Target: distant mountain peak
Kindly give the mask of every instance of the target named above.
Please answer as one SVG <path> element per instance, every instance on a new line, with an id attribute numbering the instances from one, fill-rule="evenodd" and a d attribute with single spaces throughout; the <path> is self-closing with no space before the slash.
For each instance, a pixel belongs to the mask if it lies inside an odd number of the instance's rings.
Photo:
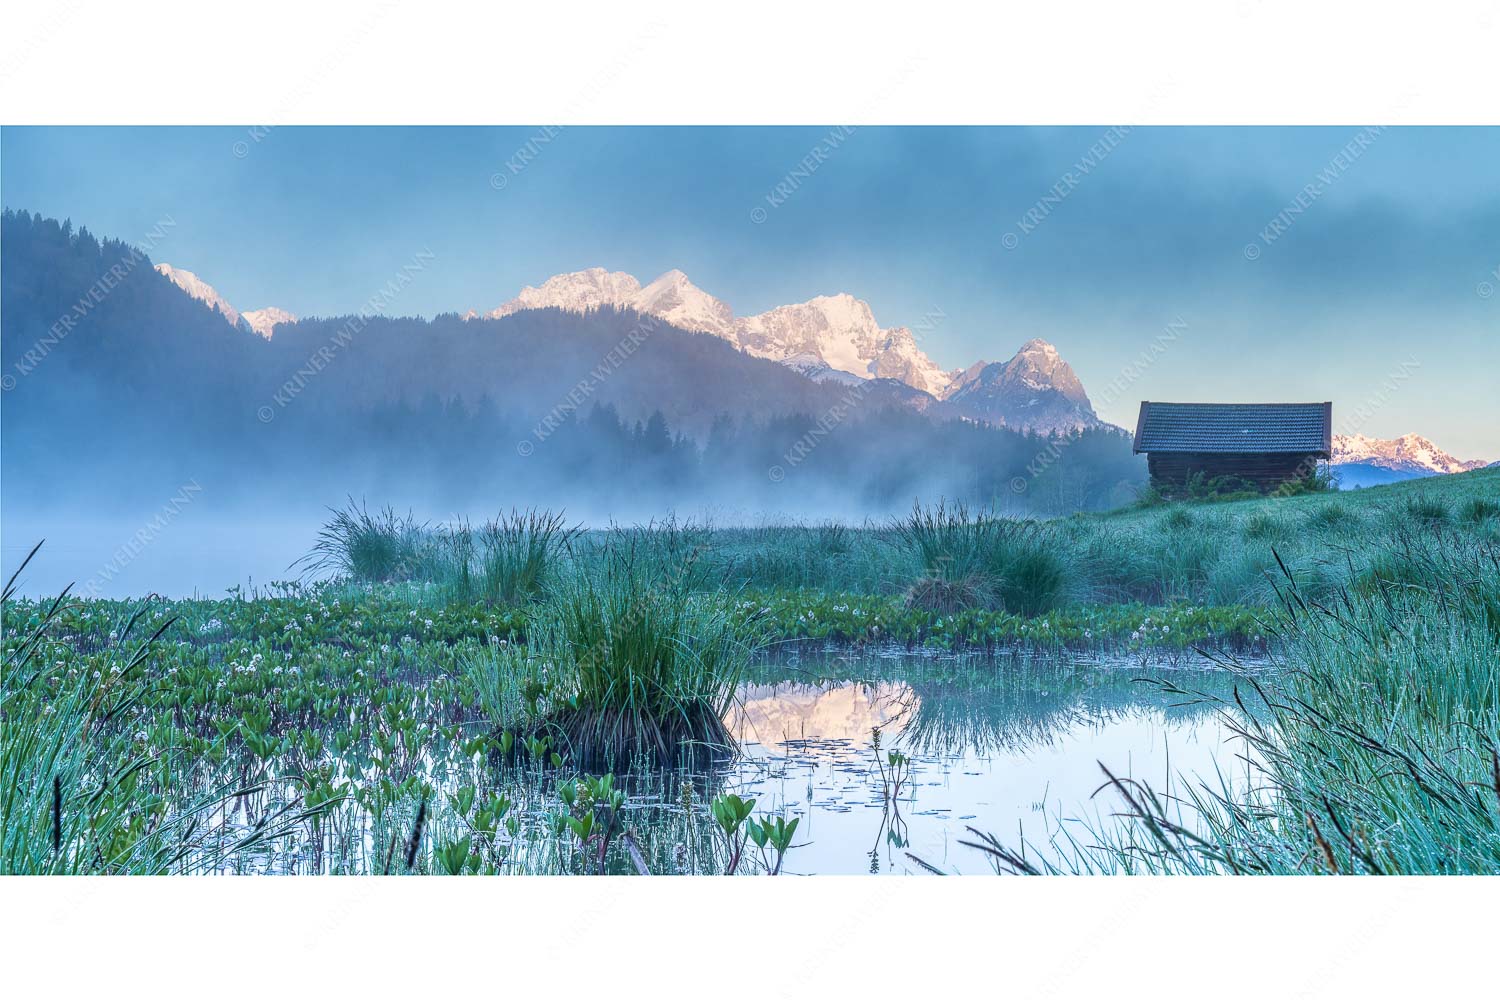
<path id="1" fill-rule="evenodd" d="M 1378 439 L 1355 433 L 1351 435 L 1335 435 L 1333 439 L 1332 465 L 1366 465 L 1412 475 L 1446 474 L 1486 467 L 1485 460 L 1461 460 L 1437 447 L 1430 439 L 1414 433 L 1408 433 L 1392 439 Z"/>
<path id="2" fill-rule="evenodd" d="M 285 310 L 275 307 L 267 307 L 262 309 L 248 311 L 242 314 L 242 320 L 256 333 L 266 339 L 270 340 L 275 327 L 280 324 L 298 322 L 297 316 Z"/>
<path id="3" fill-rule="evenodd" d="M 780 360 L 781 364 L 816 382 L 833 382 L 846 385 L 858 385 L 868 381 L 860 376 L 832 368 L 820 357 L 815 354 L 803 352 Z"/>
<path id="4" fill-rule="evenodd" d="M 1103 426 L 1096 414 L 1080 380 L 1055 347 L 1046 341 L 1035 338 L 1026 342 L 1009 361 L 1001 363 L 977 363 L 956 376 L 945 400 L 962 414 L 1009 426 L 1051 433 Z"/>
<path id="5" fill-rule="evenodd" d="M 537 286 L 524 286 L 516 296 L 482 316 L 471 309 L 462 319 L 500 318 L 526 310 L 553 308 L 583 314 L 605 307 L 623 309 L 658 318 L 678 328 L 718 336 L 748 355 L 782 363 L 813 381 L 849 384 L 881 382 L 877 399 L 924 411 L 935 407 L 971 419 L 1047 433 L 1101 426 L 1079 379 L 1052 343 L 1040 338 L 1029 339 L 1005 362 L 978 362 L 962 370 L 943 370 L 928 356 L 908 327 L 880 327 L 868 302 L 845 291 L 815 296 L 804 302 L 779 306 L 753 316 L 737 317 L 729 305 L 698 286 L 680 269 L 669 269 L 645 285 L 629 273 L 597 266 L 553 275 Z M 297 316 L 276 306 L 239 313 L 213 287 L 192 272 L 163 263 L 156 269 L 189 295 L 219 311 L 230 324 L 269 339 L 278 325 L 297 322 Z"/>
<path id="6" fill-rule="evenodd" d="M 607 305 L 658 317 L 680 328 L 717 335 L 749 355 L 780 362 L 817 382 L 887 380 L 883 397 L 923 410 L 943 400 L 953 403 L 945 408 L 968 418 L 1044 432 L 1068 431 L 1101 425 L 1080 381 L 1054 345 L 1040 338 L 1031 338 L 1005 363 L 980 362 L 962 370 L 944 370 L 931 360 L 907 327 L 881 328 L 868 302 L 846 292 L 824 294 L 741 318 L 726 303 L 699 288 L 680 270 L 670 269 L 643 287 L 631 274 L 592 268 L 551 277 L 537 287 L 530 286 L 488 315 L 498 318 L 524 309 L 552 307 L 579 313 Z"/>
<path id="7" fill-rule="evenodd" d="M 1049 389 L 1060 393 L 1069 400 L 1087 407 L 1088 414 L 1092 416 L 1093 412 L 1081 382 L 1053 345 L 1043 340 L 1034 338 L 1026 342 L 1004 368 L 1005 377 L 1020 382 L 1033 389 Z"/>
<path id="8" fill-rule="evenodd" d="M 733 340 L 735 318 L 729 306 L 692 283 L 682 271 L 674 269 L 664 273 L 634 294 L 626 304 L 643 314 L 656 316 L 682 329 L 697 330 Z"/>
<path id="9" fill-rule="evenodd" d="M 155 265 L 155 270 L 170 280 L 191 297 L 220 312 L 231 325 L 240 326 L 240 314 L 209 284 L 192 271 L 163 262 Z"/>
<path id="10" fill-rule="evenodd" d="M 686 273 L 678 269 L 674 269 L 669 270 L 658 276 L 651 284 L 693 285 Z"/>
<path id="11" fill-rule="evenodd" d="M 242 313 L 238 311 L 209 284 L 191 271 L 164 262 L 156 265 L 155 269 L 191 297 L 218 311 L 233 326 L 269 339 L 275 326 L 279 324 L 297 322 L 297 317 L 289 312 L 273 306 Z"/>
<path id="12" fill-rule="evenodd" d="M 524 286 L 516 297 L 486 314 L 490 318 L 499 318 L 522 310 L 554 307 L 573 312 L 585 312 L 605 306 L 622 306 L 641 289 L 639 281 L 625 272 L 610 272 L 601 267 L 593 267 L 580 271 L 563 273 L 550 277 L 539 286 Z"/>
<path id="13" fill-rule="evenodd" d="M 658 317 L 682 329 L 709 333 L 723 338 L 750 355 L 778 361 L 805 355 L 818 359 L 829 368 L 862 378 L 892 378 L 936 397 L 952 378 L 921 350 L 906 327 L 880 328 L 868 303 L 845 292 L 816 296 L 806 302 L 782 306 L 754 316 L 737 317 L 729 305 L 694 284 L 682 270 L 669 269 L 644 287 L 628 273 L 592 268 L 553 276 L 537 287 L 527 285 L 517 296 L 487 314 L 494 319 L 525 309 L 552 307 L 579 313 L 607 305 Z"/>

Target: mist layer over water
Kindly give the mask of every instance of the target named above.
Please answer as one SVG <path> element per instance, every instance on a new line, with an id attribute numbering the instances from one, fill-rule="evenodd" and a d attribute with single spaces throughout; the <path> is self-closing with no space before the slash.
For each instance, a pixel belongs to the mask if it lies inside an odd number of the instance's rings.
<path id="1" fill-rule="evenodd" d="M 126 499 L 88 509 L 7 505 L 0 514 L 0 570 L 7 579 L 39 541 L 45 543 L 17 582 L 20 594 L 33 597 L 52 595 L 72 583 L 78 596 L 127 598 L 156 594 L 167 598 L 220 597 L 236 585 L 249 591 L 273 582 L 304 578 L 307 570 L 296 563 L 310 552 L 331 513 L 329 503 L 347 507 L 349 497 L 331 496 L 326 503 L 277 495 L 251 505 L 191 482 L 182 486 L 163 503 Z M 853 526 L 888 518 L 850 503 L 804 507 L 795 513 L 710 503 L 676 507 L 651 503 L 649 498 L 622 497 L 619 504 L 556 505 L 570 523 L 593 529 L 658 522 L 667 517 L 718 527 L 752 527 L 837 520 Z M 386 505 L 436 530 L 453 523 L 482 524 L 504 511 L 531 506 L 523 496 L 488 506 L 444 506 L 416 496 L 407 502 L 396 494 L 377 503 L 372 493 L 366 507 L 372 511 Z"/>
<path id="2" fill-rule="evenodd" d="M 69 512 L 6 512 L 0 524 L 0 564 L 7 579 L 37 542 L 45 542 L 18 581 L 19 593 L 35 597 L 56 594 L 71 583 L 77 595 L 126 599 L 155 593 L 165 598 L 221 597 L 232 587 L 252 588 L 299 575 L 291 565 L 309 550 L 321 519 L 317 509 L 275 516 L 239 516 L 189 504 L 167 519 L 159 507 L 124 511 L 106 517 Z"/>

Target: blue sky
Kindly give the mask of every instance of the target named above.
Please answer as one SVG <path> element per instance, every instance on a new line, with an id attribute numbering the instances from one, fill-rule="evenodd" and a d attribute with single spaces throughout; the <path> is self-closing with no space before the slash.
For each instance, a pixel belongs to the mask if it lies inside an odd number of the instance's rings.
<path id="1" fill-rule="evenodd" d="M 883 326 L 928 324 L 920 343 L 947 368 L 1006 358 L 1031 336 L 1055 342 L 1111 420 L 1131 426 L 1139 399 L 1230 400 L 1334 399 L 1338 429 L 1385 437 L 1416 430 L 1461 457 L 1500 458 L 1500 128 L 1109 128 L 1054 128 L 119 128 L 6 129 L 0 136 L 0 195 L 7 207 L 30 209 L 138 243 L 166 216 L 176 223 L 151 256 L 197 272 L 240 310 L 276 305 L 305 316 L 356 312 L 419 251 L 436 255 L 392 309 L 421 315 L 494 306 L 554 273 L 600 265 L 648 279 L 675 266 L 742 314 L 843 290 L 867 300 Z M 1098 396 L 1158 341 L 1157 357 L 1117 392 Z"/>

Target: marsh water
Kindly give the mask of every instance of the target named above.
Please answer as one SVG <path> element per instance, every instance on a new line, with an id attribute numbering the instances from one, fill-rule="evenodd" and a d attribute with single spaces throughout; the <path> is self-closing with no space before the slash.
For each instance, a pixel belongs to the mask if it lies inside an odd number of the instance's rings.
<path id="1" fill-rule="evenodd" d="M 1049 854 L 1049 841 L 1064 827 L 1076 842 L 1091 843 L 1115 822 L 1120 802 L 1109 788 L 1094 794 L 1106 780 L 1100 765 L 1166 793 L 1199 779 L 1216 789 L 1244 785 L 1245 747 L 1213 704 L 1161 688 L 1161 682 L 1209 696 L 1229 696 L 1233 675 L 1189 662 L 1166 667 L 1129 661 L 1048 657 L 944 658 L 824 653 L 778 660 L 761 666 L 758 683 L 746 684 L 733 719 L 743 754 L 726 775 L 730 788 L 801 821 L 783 870 L 798 873 L 922 873 L 916 858 L 949 872 L 991 871 L 985 854 L 960 843 L 977 839 L 969 828 L 994 834 L 1009 846 Z M 909 775 L 892 801 L 887 796 L 892 748 L 910 758 Z M 881 733 L 881 751 L 873 747 L 875 729 Z"/>
<path id="2" fill-rule="evenodd" d="M 1217 699 L 1230 698 L 1235 674 L 1193 659 L 1169 664 L 1119 659 L 1027 655 L 979 657 L 826 651 L 764 659 L 753 667 L 728 720 L 740 752 L 700 771 L 631 769 L 618 776 L 628 795 L 624 818 L 651 874 L 721 874 L 729 856 L 704 807 L 712 796 L 728 792 L 755 799 L 755 814 L 799 819 L 783 874 L 984 874 L 997 870 L 988 855 L 962 843 L 983 831 L 1032 858 L 1048 856 L 1066 864 L 1061 844 L 1094 845 L 1117 829 L 1120 800 L 1105 784 L 1104 766 L 1170 797 L 1199 782 L 1216 791 L 1244 789 L 1248 780 L 1245 746 Z M 425 833 L 435 847 L 473 832 L 444 807 L 463 788 L 477 789 L 479 801 L 503 796 L 513 804 L 508 827 L 488 841 L 489 870 L 521 874 L 591 871 L 595 863 L 568 836 L 552 832 L 560 782 L 572 782 L 571 771 L 520 759 L 508 764 L 459 754 L 427 759 L 421 769 L 434 788 Z M 387 808 L 385 821 L 350 804 L 311 839 L 297 835 L 237 861 L 226 871 L 276 873 L 390 871 L 392 853 L 410 837 L 415 802 L 407 809 Z M 622 874 L 639 870 L 622 849 L 608 858 L 607 871 Z M 767 870 L 760 857 L 753 855 L 740 873 Z M 889 763 L 893 750 L 909 760 L 904 766 Z M 242 823 L 254 818 L 247 803 Z"/>
<path id="3" fill-rule="evenodd" d="M 712 872 L 719 863 L 703 805 L 721 790 L 755 798 L 757 815 L 783 814 L 800 822 L 782 870 L 789 874 L 923 873 L 926 865 L 957 874 L 992 871 L 987 855 L 963 844 L 981 830 L 1031 854 L 1048 854 L 1059 835 L 1086 846 L 1118 826 L 1119 803 L 1100 766 L 1169 794 L 1197 781 L 1216 790 L 1246 785 L 1246 749 L 1212 699 L 1229 697 L 1235 676 L 1189 653 L 1173 662 L 1050 654 L 1000 656 L 923 655 L 895 650 L 806 649 L 764 656 L 749 670 L 727 721 L 740 753 L 701 774 L 659 773 L 630 779 L 629 819 L 655 872 Z M 105 536 L 55 546 L 26 582 L 25 592 L 54 593 L 68 581 L 97 581 L 100 593 L 145 592 L 166 566 L 193 566 L 190 574 L 155 585 L 160 593 L 216 593 L 209 581 L 230 578 L 219 564 L 240 566 L 245 537 L 197 536 L 184 524 L 100 573 L 94 560 Z M 546 828 L 564 772 L 487 766 L 433 749 L 418 766 L 440 803 L 465 785 L 514 800 L 520 825 L 495 852 L 500 870 L 567 871 L 578 866 Z M 392 836 L 407 836 L 414 800 L 391 807 L 388 828 L 351 801 L 339 820 L 236 861 L 232 870 L 274 872 L 380 871 Z M 326 763 L 355 789 L 373 779 L 366 747 Z M 428 822 L 433 842 L 466 833 L 461 823 L 437 813 Z M 261 569 L 270 577 L 301 553 L 266 548 Z M 888 753 L 893 750 L 910 761 L 893 795 Z M 7 521 L 5 562 L 13 565 L 20 540 Z M 193 547 L 197 561 L 178 558 L 177 544 Z M 248 800 L 240 820 L 224 817 L 230 825 L 252 821 Z M 686 784 L 697 791 L 684 805 L 678 792 Z M 1162 682 L 1204 697 L 1163 690 Z M 625 859 L 614 859 L 612 870 L 630 870 Z"/>

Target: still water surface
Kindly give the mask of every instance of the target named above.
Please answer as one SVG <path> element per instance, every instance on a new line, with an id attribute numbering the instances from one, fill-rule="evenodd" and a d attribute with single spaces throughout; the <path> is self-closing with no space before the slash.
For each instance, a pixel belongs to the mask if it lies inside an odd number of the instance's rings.
<path id="1" fill-rule="evenodd" d="M 1109 789 L 1092 796 L 1104 781 L 1101 761 L 1118 776 L 1135 778 L 1164 793 L 1201 778 L 1215 788 L 1245 785 L 1244 745 L 1214 708 L 1165 693 L 1147 680 L 1168 675 L 1138 663 L 1026 658 L 976 659 L 895 656 L 854 658 L 826 654 L 766 665 L 744 688 L 731 720 L 744 752 L 724 776 L 729 789 L 757 799 L 757 809 L 782 810 L 801 819 L 784 871 L 795 873 L 922 873 L 910 853 L 945 871 L 989 872 L 986 856 L 958 842 L 975 839 L 968 827 L 996 834 L 1008 846 L 1047 851 L 1048 836 L 1064 821 L 1085 844 L 1110 825 L 1119 802 Z M 895 803 L 887 803 L 872 734 L 878 727 L 884 754 L 893 748 L 911 757 L 910 776 Z M 1232 688 L 1231 674 L 1178 668 L 1169 675 L 1180 687 L 1227 696 Z"/>
<path id="2" fill-rule="evenodd" d="M 784 874 L 927 874 L 924 863 L 949 874 L 993 873 L 989 855 L 960 843 L 982 830 L 1029 857 L 1048 856 L 1070 867 L 1051 841 L 1062 828 L 1085 849 L 1118 828 L 1119 801 L 1105 783 L 1100 765 L 1168 796 L 1197 781 L 1234 794 L 1248 785 L 1244 743 L 1210 698 L 1229 698 L 1236 675 L 1225 670 L 1058 656 L 959 657 L 885 653 L 826 652 L 764 660 L 753 667 L 728 718 L 741 752 L 701 773 L 632 768 L 619 776 L 628 795 L 624 819 L 651 874 L 720 874 L 729 857 L 704 807 L 722 791 L 755 799 L 755 814 L 799 819 Z M 433 844 L 450 843 L 469 832 L 443 808 L 463 786 L 479 787 L 481 800 L 503 795 L 513 802 L 516 827 L 497 841 L 502 871 L 518 873 L 578 872 L 589 868 L 569 838 L 550 833 L 560 783 L 576 780 L 571 772 L 524 761 L 511 764 L 462 754 L 424 758 L 423 772 L 437 793 L 426 831 Z M 323 828 L 321 849 L 302 837 L 271 841 L 261 854 L 238 858 L 228 870 L 261 873 L 379 872 L 412 830 L 411 812 L 394 811 L 385 827 L 368 812 L 350 805 Z M 340 772 L 369 786 L 371 757 L 351 753 Z M 908 756 L 909 770 L 895 795 L 889 797 L 891 751 Z M 636 870 L 622 851 L 609 860 L 608 871 L 623 874 Z M 242 816 L 225 820 L 241 827 L 252 819 L 248 800 Z M 742 866 L 743 874 L 763 869 L 757 858 Z M 1191 828 L 1191 816 L 1173 817 Z"/>
<path id="3" fill-rule="evenodd" d="M 1105 783 L 1100 764 L 1169 796 L 1196 782 L 1234 794 L 1248 786 L 1246 749 L 1213 699 L 1230 698 L 1235 675 L 1226 670 L 1050 656 L 969 657 L 827 652 L 761 661 L 751 671 L 727 720 L 740 743 L 740 753 L 701 772 L 630 769 L 619 777 L 628 795 L 623 823 L 638 841 L 651 874 L 719 874 L 729 858 L 704 806 L 723 791 L 755 799 L 755 814 L 799 819 L 784 874 L 926 874 L 928 866 L 951 873 L 992 873 L 989 856 L 963 844 L 981 830 L 1031 857 L 1048 856 L 1071 868 L 1052 842 L 1061 828 L 1086 849 L 1117 829 L 1119 801 Z M 576 780 L 571 771 L 523 761 L 511 764 L 452 750 L 447 756 L 423 756 L 421 770 L 436 792 L 426 832 L 433 844 L 451 843 L 469 831 L 443 808 L 465 786 L 512 801 L 516 825 L 494 846 L 502 870 L 517 873 L 579 872 L 588 868 L 569 838 L 550 833 L 561 783 Z M 411 832 L 412 816 L 395 809 L 384 827 L 369 811 L 347 804 L 313 842 L 301 836 L 269 841 L 261 852 L 238 858 L 225 870 L 250 873 L 380 872 Z M 373 758 L 368 752 L 329 762 L 341 774 L 371 788 Z M 243 828 L 276 804 L 246 799 L 223 822 Z M 911 761 L 899 788 L 891 796 L 891 751 Z M 636 870 L 621 851 L 607 866 L 615 874 Z M 763 868 L 755 859 L 742 867 L 746 874 Z"/>

